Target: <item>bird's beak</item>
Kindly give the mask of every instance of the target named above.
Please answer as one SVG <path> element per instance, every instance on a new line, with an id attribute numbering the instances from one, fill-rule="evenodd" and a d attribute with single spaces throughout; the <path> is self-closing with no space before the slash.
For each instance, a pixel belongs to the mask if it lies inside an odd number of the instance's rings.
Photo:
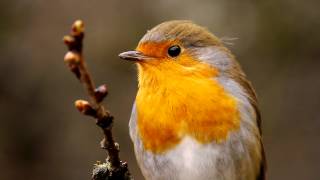
<path id="1" fill-rule="evenodd" d="M 152 59 L 152 57 L 147 56 L 142 53 L 143 52 L 135 51 L 126 51 L 128 52 L 123 52 L 119 54 L 119 57 L 122 59 L 130 61 L 142 61 Z"/>

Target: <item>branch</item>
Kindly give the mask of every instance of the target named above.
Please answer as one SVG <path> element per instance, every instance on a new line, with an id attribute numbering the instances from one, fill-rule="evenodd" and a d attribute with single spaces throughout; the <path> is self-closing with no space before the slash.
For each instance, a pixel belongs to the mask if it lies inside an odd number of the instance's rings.
<path id="1" fill-rule="evenodd" d="M 64 60 L 71 72 L 73 72 L 77 78 L 78 78 L 85 89 L 90 99 L 90 102 L 83 100 L 79 100 L 75 101 L 75 106 L 82 114 L 90 116 L 96 119 L 97 126 L 101 128 L 105 138 L 101 142 L 101 148 L 107 150 L 107 157 L 106 162 L 101 164 L 100 162 L 94 165 L 92 180 L 129 180 L 133 179 L 127 167 L 127 163 L 120 160 L 119 153 L 119 145 L 114 140 L 112 133 L 113 116 L 110 113 L 101 103 L 108 93 L 107 87 L 106 85 L 102 85 L 96 88 L 92 79 L 89 73 L 85 62 L 82 54 L 84 33 L 84 23 L 80 20 L 76 20 L 72 26 L 70 35 L 68 35 L 63 38 L 64 42 L 67 46 L 69 51 L 65 54 Z"/>

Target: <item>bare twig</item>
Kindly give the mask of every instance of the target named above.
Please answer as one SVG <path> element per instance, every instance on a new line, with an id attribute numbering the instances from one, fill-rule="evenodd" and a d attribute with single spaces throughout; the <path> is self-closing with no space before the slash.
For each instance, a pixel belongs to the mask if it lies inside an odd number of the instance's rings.
<path id="1" fill-rule="evenodd" d="M 114 140 L 112 133 L 113 116 L 106 109 L 101 103 L 108 93 L 107 87 L 106 85 L 102 85 L 96 88 L 92 79 L 89 73 L 85 62 L 82 53 L 84 33 L 84 23 L 80 20 L 76 20 L 72 26 L 71 33 L 63 38 L 64 42 L 67 46 L 69 50 L 65 55 L 64 60 L 71 72 L 73 72 L 80 81 L 84 87 L 90 99 L 90 102 L 83 100 L 79 100 L 75 101 L 75 106 L 82 114 L 90 116 L 96 118 L 96 124 L 103 130 L 104 138 L 101 142 L 101 147 L 107 151 L 107 156 L 106 163 L 99 163 L 94 166 L 92 178 L 94 180 L 111 180 L 115 179 L 119 180 L 126 179 L 133 179 L 130 174 L 126 162 L 121 162 L 119 155 L 119 146 Z"/>

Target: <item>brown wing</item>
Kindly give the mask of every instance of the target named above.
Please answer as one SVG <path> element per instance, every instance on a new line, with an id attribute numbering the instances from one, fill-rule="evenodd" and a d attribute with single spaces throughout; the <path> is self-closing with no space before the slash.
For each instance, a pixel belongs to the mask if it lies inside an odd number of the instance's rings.
<path id="1" fill-rule="evenodd" d="M 247 79 L 240 66 L 236 62 L 233 70 L 232 70 L 227 74 L 230 76 L 238 82 L 245 90 L 248 95 L 248 96 L 250 103 L 254 109 L 256 114 L 256 119 L 257 123 L 260 133 L 260 137 L 261 137 L 260 141 L 261 147 L 261 154 L 262 158 L 260 166 L 260 171 L 256 179 L 259 180 L 266 180 L 266 174 L 267 166 L 264 148 L 263 146 L 262 139 L 261 119 L 261 115 L 258 107 L 257 98 L 256 94 L 251 84 Z"/>

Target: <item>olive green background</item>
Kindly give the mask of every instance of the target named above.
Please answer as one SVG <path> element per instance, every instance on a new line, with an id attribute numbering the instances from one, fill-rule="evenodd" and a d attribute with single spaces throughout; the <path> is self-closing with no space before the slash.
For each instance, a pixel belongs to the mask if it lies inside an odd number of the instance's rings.
<path id="1" fill-rule="evenodd" d="M 121 147 L 121 159 L 128 161 L 130 169 L 136 179 L 143 179 L 136 163 L 128 131 L 128 122 L 137 87 L 135 65 L 121 60 L 116 56 L 123 51 L 133 49 L 144 33 L 155 25 L 167 20 L 178 19 L 188 19 L 206 27 L 219 37 L 239 38 L 229 48 L 233 51 L 257 91 L 262 112 L 264 140 L 268 163 L 268 175 L 271 180 L 320 180 L 320 66 L 320 1 L 313 0 L 241 0 L 202 0 L 167 0 L 157 1 L 143 0 L 127 1 L 111 0 L 58 0 L 54 1 L 36 0 L 19 0 L 9 1 L 1 0 L 0 5 L 0 180 L 9 180 L 23 179 L 28 180 L 82 180 L 90 179 L 91 166 L 98 160 L 103 161 L 107 154 L 98 147 L 102 135 L 92 119 L 80 115 L 73 106 L 73 100 L 86 97 L 81 86 L 65 66 L 63 60 L 66 49 L 62 42 L 62 36 L 67 33 L 72 22 L 77 19 L 83 19 L 86 25 L 85 56 L 90 70 L 97 84 L 108 83 L 110 94 L 105 102 L 115 117 L 114 134 Z"/>

